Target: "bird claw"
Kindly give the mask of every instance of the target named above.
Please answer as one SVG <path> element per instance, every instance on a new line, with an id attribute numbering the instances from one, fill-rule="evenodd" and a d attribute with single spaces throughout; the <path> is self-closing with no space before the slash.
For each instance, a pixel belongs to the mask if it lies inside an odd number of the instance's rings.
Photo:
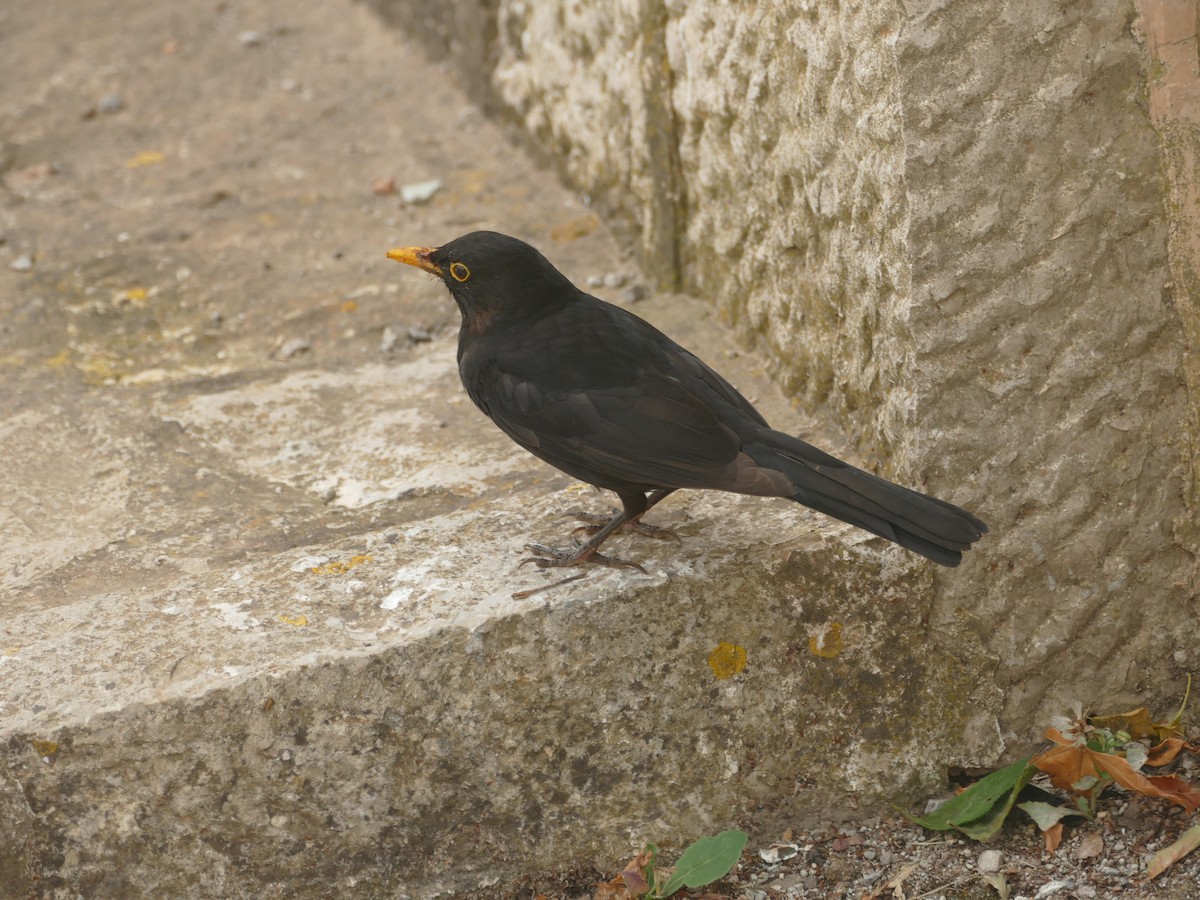
<path id="1" fill-rule="evenodd" d="M 682 540 L 674 530 L 663 527 L 650 525 L 634 520 L 623 524 L 617 531 L 628 531 L 659 540 L 671 540 L 681 545 Z M 586 523 L 572 530 L 572 534 L 584 533 L 590 535 L 596 534 L 611 521 L 611 517 L 582 510 L 571 510 L 563 515 Z M 613 514 L 618 516 L 619 510 L 613 509 Z"/>
<path id="2" fill-rule="evenodd" d="M 630 568 L 638 570 L 644 574 L 648 574 L 644 567 L 636 562 L 606 556 L 596 552 L 586 552 L 586 544 L 571 551 L 540 544 L 526 544 L 525 549 L 536 555 L 520 560 L 519 567 L 531 562 L 541 569 L 556 567 L 569 567 L 593 564 L 611 568 Z"/>

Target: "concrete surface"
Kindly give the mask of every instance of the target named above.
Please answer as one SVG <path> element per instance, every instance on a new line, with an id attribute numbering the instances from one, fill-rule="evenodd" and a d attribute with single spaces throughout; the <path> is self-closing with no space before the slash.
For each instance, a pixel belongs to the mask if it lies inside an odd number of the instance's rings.
<path id="1" fill-rule="evenodd" d="M 419 15 L 421 31 L 472 91 L 509 119 L 630 236 L 651 277 L 713 298 L 723 318 L 749 337 L 789 393 L 850 423 L 856 447 L 895 475 L 976 510 L 994 528 L 981 552 L 938 581 L 930 617 L 941 627 L 962 627 L 964 613 L 998 667 L 1008 752 L 1040 738 L 1040 724 L 1078 700 L 1103 709 L 1180 697 L 1200 658 L 1200 601 L 1197 597 L 1197 350 L 1194 132 L 1196 84 L 1195 4 L 1096 0 L 1066 5 L 1049 0 L 991 5 L 963 0 L 909 0 L 881 3 L 775 0 L 747 7 L 703 0 L 551 3 L 459 0 Z M 408 0 L 374 0 L 400 22 L 415 5 Z M 468 49 L 494 34 L 485 55 Z"/>
<path id="2" fill-rule="evenodd" d="M 303 7 L 274 0 L 179 6 L 88 0 L 0 10 L 0 178 L 0 609 L 0 881 L 11 896 L 416 896 L 487 884 L 500 893 L 513 877 L 578 861 L 610 867 L 647 838 L 668 846 L 736 824 L 771 835 L 801 816 L 849 816 L 862 805 L 939 788 L 946 767 L 999 753 L 998 696 L 969 611 L 936 623 L 929 565 L 789 503 L 690 493 L 666 502 L 652 517 L 679 530 L 683 543 L 624 544 L 650 574 L 605 571 L 520 601 L 512 593 L 549 583 L 549 575 L 516 566 L 525 541 L 564 539 L 563 510 L 608 503 L 515 449 L 463 398 L 454 369 L 455 310 L 440 286 L 384 259 L 389 245 L 442 241 L 474 227 L 498 227 L 536 242 L 575 279 L 617 271 L 646 282 L 589 208 L 514 148 L 415 48 L 348 0 Z M 798 416 L 697 300 L 659 295 L 637 308 L 716 364 L 780 426 L 843 452 L 843 438 Z M 427 205 L 405 205 L 379 181 L 441 180 Z"/>

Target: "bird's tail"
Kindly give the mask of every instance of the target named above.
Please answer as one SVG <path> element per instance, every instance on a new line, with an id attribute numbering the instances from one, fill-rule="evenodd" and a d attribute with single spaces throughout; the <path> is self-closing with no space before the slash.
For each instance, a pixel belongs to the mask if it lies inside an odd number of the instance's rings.
<path id="1" fill-rule="evenodd" d="M 890 540 L 939 564 L 951 567 L 960 565 L 962 553 L 989 530 L 984 522 L 964 509 L 944 501 L 895 484 L 852 466 L 794 437 L 772 431 L 764 442 L 774 458 L 768 460 L 751 453 L 759 464 L 779 469 L 789 478 L 795 490 L 790 499 Z"/>

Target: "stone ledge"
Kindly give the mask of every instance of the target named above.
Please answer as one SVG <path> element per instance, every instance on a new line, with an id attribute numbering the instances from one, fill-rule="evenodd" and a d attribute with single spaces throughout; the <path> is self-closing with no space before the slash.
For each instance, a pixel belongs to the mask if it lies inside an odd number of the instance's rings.
<path id="1" fill-rule="evenodd" d="M 314 583 L 306 550 L 283 553 L 203 582 L 190 580 L 135 598 L 110 595 L 9 623 L 26 632 L 76 619 L 90 620 L 88 661 L 47 668 L 47 660 L 69 658 L 66 646 L 34 645 L 4 665 L 5 694 L 19 686 L 44 698 L 45 711 L 6 731 L 3 773 L 7 827 L 26 866 L 7 866 L 7 884 L 25 867 L 80 891 L 230 894 L 284 884 L 303 893 L 341 884 L 360 897 L 399 883 L 426 897 L 438 886 L 467 887 L 575 859 L 610 867 L 621 850 L 649 838 L 671 845 L 743 820 L 770 832 L 809 812 L 851 811 L 861 803 L 938 788 L 951 756 L 930 746 L 995 741 L 995 723 L 970 700 L 978 676 L 961 636 L 931 635 L 923 621 L 924 567 L 877 543 L 819 531 L 806 511 L 771 504 L 771 539 L 761 533 L 764 515 L 738 497 L 694 497 L 672 511 L 688 536 L 684 548 L 663 547 L 646 554 L 650 577 L 608 572 L 519 603 L 511 600 L 511 539 L 531 510 L 540 531 L 572 493 L 536 491 L 523 508 L 517 497 L 425 521 L 391 544 L 388 534 L 359 535 L 330 547 L 338 560 L 369 554 L 373 561 Z M 708 659 L 722 642 L 745 649 L 746 670 L 720 679 Z M 101 712 L 74 722 L 75 705 L 116 686 Z M 407 595 L 396 610 L 379 609 L 382 588 Z M 171 660 L 191 661 L 180 676 Z M 310 599 L 297 606 L 297 583 Z"/>
<path id="2" fill-rule="evenodd" d="M 524 542 L 566 540 L 568 508 L 608 503 L 514 447 L 462 398 L 450 338 L 438 338 L 394 362 L 233 373 L 218 381 L 174 381 L 75 392 L 62 374 L 54 406 L 24 412 L 19 433 L 70 452 L 81 480 L 57 534 L 7 570 L 6 650 L 0 661 L 3 823 L 18 839 L 0 865 L 6 883 L 68 886 L 74 891 L 228 894 L 284 884 L 310 892 L 353 883 L 356 897 L 402 883 L 422 896 L 577 859 L 606 866 L 642 839 L 679 843 L 740 820 L 770 829 L 808 811 L 843 810 L 940 786 L 944 767 L 965 754 L 987 754 L 997 730 L 976 692 L 969 629 L 937 634 L 928 624 L 929 564 L 787 501 L 681 491 L 652 515 L 679 531 L 681 543 L 618 538 L 651 574 L 604 570 L 518 602 L 511 595 L 562 576 L 517 566 Z M 707 312 L 678 297 L 638 307 L 741 384 L 782 428 L 809 431 L 744 357 L 720 353 L 721 332 Z M 723 642 L 746 651 L 746 670 L 719 678 L 708 658 Z M 44 390 L 46 375 L 24 385 Z"/>

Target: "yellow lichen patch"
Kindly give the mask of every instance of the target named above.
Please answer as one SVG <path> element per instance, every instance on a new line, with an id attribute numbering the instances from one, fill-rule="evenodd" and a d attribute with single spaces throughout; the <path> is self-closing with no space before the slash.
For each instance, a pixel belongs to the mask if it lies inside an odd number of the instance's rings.
<path id="1" fill-rule="evenodd" d="M 368 555 L 355 555 L 348 560 L 340 561 L 334 561 L 313 567 L 311 571 L 316 574 L 323 575 L 344 573 L 361 564 L 372 561 L 372 557 Z"/>
<path id="2" fill-rule="evenodd" d="M 48 740 L 32 739 L 31 744 L 38 755 L 44 757 L 49 757 L 53 756 L 58 752 L 59 746 L 56 742 Z"/>
<path id="3" fill-rule="evenodd" d="M 836 658 L 843 649 L 842 636 L 842 624 L 837 622 L 831 622 L 821 627 L 819 631 L 809 637 L 809 649 L 814 655 L 824 658 Z"/>
<path id="4" fill-rule="evenodd" d="M 740 673 L 746 668 L 747 654 L 745 649 L 738 645 L 722 641 L 710 654 L 707 661 L 717 679 L 725 679 Z"/>
<path id="5" fill-rule="evenodd" d="M 308 621 L 306 616 L 300 613 L 299 615 L 291 616 L 284 615 L 279 617 L 281 622 L 296 627 L 303 627 L 308 625 Z"/>
<path id="6" fill-rule="evenodd" d="M 341 304 L 340 308 L 343 313 L 351 313 L 356 312 L 359 308 L 357 301 L 350 299 L 351 300 L 346 300 Z"/>
<path id="7" fill-rule="evenodd" d="M 116 292 L 113 297 L 113 303 L 117 306 L 132 305 L 140 307 L 144 306 L 146 301 L 151 294 L 146 288 L 140 287 L 132 287 L 127 289 Z"/>
<path id="8" fill-rule="evenodd" d="M 76 367 L 84 376 L 85 380 L 90 384 L 95 385 L 111 384 L 118 380 L 125 369 L 125 361 L 114 355 L 89 353 L 77 362 Z"/>
<path id="9" fill-rule="evenodd" d="M 130 169 L 159 164 L 165 161 L 166 157 L 162 152 L 156 151 L 142 151 L 126 161 L 125 166 Z"/>
<path id="10" fill-rule="evenodd" d="M 46 365 L 53 367 L 58 368 L 71 365 L 72 359 L 72 352 L 70 348 L 66 347 L 54 356 L 46 359 Z"/>
<path id="11" fill-rule="evenodd" d="M 11 646 L 4 648 L 3 653 L 4 656 L 13 656 L 17 655 L 20 651 L 20 646 Z"/>

